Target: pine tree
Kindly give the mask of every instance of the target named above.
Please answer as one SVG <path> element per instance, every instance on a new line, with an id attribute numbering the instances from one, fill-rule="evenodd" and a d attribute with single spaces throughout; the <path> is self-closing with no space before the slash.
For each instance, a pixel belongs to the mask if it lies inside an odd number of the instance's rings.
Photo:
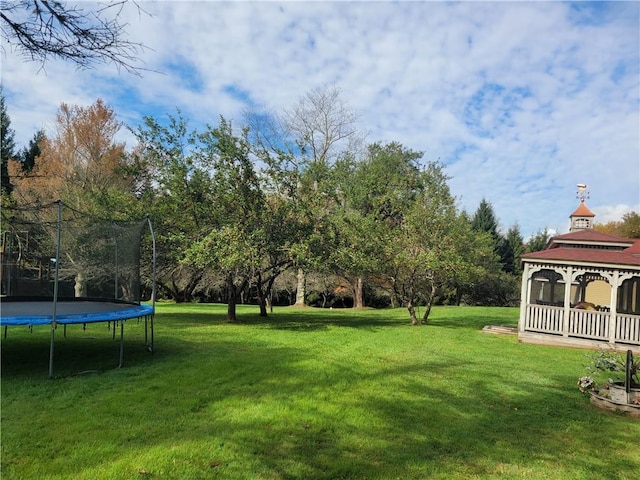
<path id="1" fill-rule="evenodd" d="M 13 188 L 10 181 L 8 170 L 8 161 L 14 157 L 15 142 L 14 139 L 14 132 L 10 127 L 10 118 L 6 110 L 4 94 L 0 85 L 0 156 L 1 194 L 10 194 Z"/>
<path id="2" fill-rule="evenodd" d="M 520 274 L 520 258 L 524 251 L 524 241 L 517 223 L 509 228 L 506 235 L 503 240 L 503 251 L 505 255 L 502 257 L 504 262 L 503 265 L 503 270 L 508 273 L 516 274 Z"/>
<path id="3" fill-rule="evenodd" d="M 499 238 L 498 229 L 498 223 L 495 216 L 492 204 L 483 198 L 472 218 L 471 223 L 473 230 L 481 232 L 488 232 L 497 244 Z"/>
<path id="4" fill-rule="evenodd" d="M 21 162 L 23 171 L 29 172 L 33 169 L 37 157 L 41 156 L 41 147 L 42 143 L 45 138 L 45 134 L 43 130 L 39 130 L 34 134 L 33 138 L 29 141 L 29 145 L 21 150 L 19 154 L 19 158 Z"/>

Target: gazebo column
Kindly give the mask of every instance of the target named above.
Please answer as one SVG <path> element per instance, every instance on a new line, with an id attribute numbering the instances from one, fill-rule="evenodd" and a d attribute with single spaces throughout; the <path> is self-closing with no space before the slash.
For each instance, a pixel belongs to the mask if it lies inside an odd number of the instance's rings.
<path id="1" fill-rule="evenodd" d="M 619 288 L 624 281 L 634 276 L 630 273 L 622 273 L 617 270 L 614 270 L 610 278 L 611 287 L 609 334 L 609 343 L 615 343 L 616 339 L 616 329 L 618 294 Z"/>
<path id="2" fill-rule="evenodd" d="M 620 279 L 619 271 L 615 270 L 610 280 L 611 284 L 610 308 L 609 331 L 609 343 L 615 343 L 616 331 L 617 302 L 618 294 L 618 290 Z"/>
<path id="3" fill-rule="evenodd" d="M 567 266 L 561 273 L 563 277 L 565 283 L 564 298 L 563 321 L 563 325 L 562 332 L 563 337 L 568 337 L 569 333 L 569 325 L 571 301 L 571 288 L 572 282 L 573 270 L 571 266 Z"/>
<path id="4" fill-rule="evenodd" d="M 522 275 L 521 288 L 521 302 L 520 307 L 519 330 L 520 332 L 524 332 L 525 327 L 525 323 L 527 312 L 527 306 L 529 302 L 530 292 L 529 282 L 530 270 L 530 264 L 525 262 L 524 265 L 524 270 Z"/>
<path id="5" fill-rule="evenodd" d="M 519 326 L 519 331 L 524 333 L 528 312 L 528 306 L 531 302 L 531 291 L 533 275 L 539 271 L 545 269 L 550 268 L 549 266 L 541 265 L 534 265 L 524 262 L 524 269 L 522 277 L 521 290 L 521 304 Z"/>

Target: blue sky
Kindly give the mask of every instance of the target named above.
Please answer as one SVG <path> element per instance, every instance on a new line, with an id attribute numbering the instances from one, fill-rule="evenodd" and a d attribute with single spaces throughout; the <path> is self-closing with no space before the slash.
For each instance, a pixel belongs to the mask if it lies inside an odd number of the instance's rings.
<path id="1" fill-rule="evenodd" d="M 129 38 L 148 47 L 141 56 L 148 71 L 140 78 L 107 66 L 80 72 L 70 64 L 56 61 L 42 65 L 25 62 L 6 46 L 2 54 L 2 79 L 8 110 L 19 146 L 25 145 L 39 127 L 49 131 L 61 102 L 86 106 L 101 98 L 114 109 L 124 123 L 136 127 L 145 116 L 165 117 L 179 109 L 194 128 L 216 122 L 221 114 L 239 124 L 248 105 L 279 113 L 291 108 L 304 93 L 321 85 L 335 85 L 342 90 L 342 99 L 360 114 L 360 127 L 370 141 L 399 141 L 410 149 L 424 151 L 424 159 L 443 161 L 460 208 L 473 213 L 483 197 L 492 203 L 504 230 L 517 222 L 525 238 L 543 228 L 566 233 L 569 215 L 577 206 L 576 183 L 587 183 L 591 194 L 587 202 L 599 222 L 619 219 L 630 210 L 640 211 L 640 4 L 636 2 L 357 2 L 229 2 L 141 1 L 149 16 L 127 7 Z M 123 130 L 123 139 L 133 147 L 133 138 Z"/>

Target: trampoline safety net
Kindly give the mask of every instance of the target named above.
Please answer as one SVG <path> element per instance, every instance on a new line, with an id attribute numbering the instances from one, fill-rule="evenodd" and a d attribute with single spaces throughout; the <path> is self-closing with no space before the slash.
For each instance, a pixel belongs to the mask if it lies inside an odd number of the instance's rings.
<path id="1" fill-rule="evenodd" d="M 54 332 L 58 324 L 68 325 L 81 323 L 112 322 L 120 325 L 120 349 L 119 366 L 123 366 L 124 344 L 124 320 L 144 317 L 145 333 L 145 344 L 152 354 L 154 349 L 153 317 L 155 309 L 155 243 L 151 223 L 148 219 L 129 222 L 115 222 L 97 218 L 64 205 L 60 201 L 47 206 L 35 208 L 3 208 L 2 215 L 0 283 L 0 325 L 4 326 L 4 339 L 9 325 L 51 325 L 49 377 L 53 379 Z M 147 281 L 141 282 L 141 267 L 145 269 Z M 150 260 L 141 264 L 141 254 Z M 150 304 L 141 305 L 141 300 L 150 300 Z"/>
<path id="2" fill-rule="evenodd" d="M 1 293 L 3 297 L 31 297 L 89 299 L 135 303 L 150 299 L 152 294 L 151 282 L 142 286 L 140 279 L 140 262 L 143 233 L 149 230 L 150 225 L 147 219 L 133 222 L 119 222 L 107 221 L 86 215 L 57 202 L 45 207 L 7 211 L 3 212 L 3 219 L 1 243 Z"/>

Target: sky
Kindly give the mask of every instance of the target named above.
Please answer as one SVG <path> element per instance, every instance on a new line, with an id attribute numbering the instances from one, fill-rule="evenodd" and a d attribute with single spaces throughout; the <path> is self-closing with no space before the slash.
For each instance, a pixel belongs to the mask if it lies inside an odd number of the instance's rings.
<path id="1" fill-rule="evenodd" d="M 164 121 L 179 110 L 195 130 L 218 122 L 220 114 L 241 126 L 245 110 L 259 108 L 279 114 L 292 107 L 310 90 L 327 85 L 339 88 L 344 102 L 359 115 L 358 127 L 370 142 L 399 142 L 410 149 L 424 152 L 424 161 L 442 161 L 459 208 L 473 214 L 483 198 L 492 204 L 502 230 L 517 224 L 525 240 L 545 228 L 558 233 L 568 232 L 570 214 L 578 207 L 577 183 L 588 184 L 589 197 L 586 202 L 599 224 L 618 219 L 630 211 L 640 212 L 640 2 L 459 2 L 413 1 L 406 2 L 146 1 L 138 1 L 143 13 L 132 4 L 125 6 L 128 40 L 145 45 L 138 64 L 145 69 L 140 77 L 106 64 L 81 72 L 72 64 L 56 60 L 43 64 L 26 61 L 3 40 L 1 78 L 8 112 L 18 148 L 25 146 L 39 128 L 52 133 L 53 121 L 61 103 L 88 106 L 100 98 L 115 111 L 121 121 L 134 128 L 148 115 Z M 136 144 L 132 135 L 123 129 L 123 138 L 131 148 Z M 79 1 L 87 9 L 97 4 Z"/>

